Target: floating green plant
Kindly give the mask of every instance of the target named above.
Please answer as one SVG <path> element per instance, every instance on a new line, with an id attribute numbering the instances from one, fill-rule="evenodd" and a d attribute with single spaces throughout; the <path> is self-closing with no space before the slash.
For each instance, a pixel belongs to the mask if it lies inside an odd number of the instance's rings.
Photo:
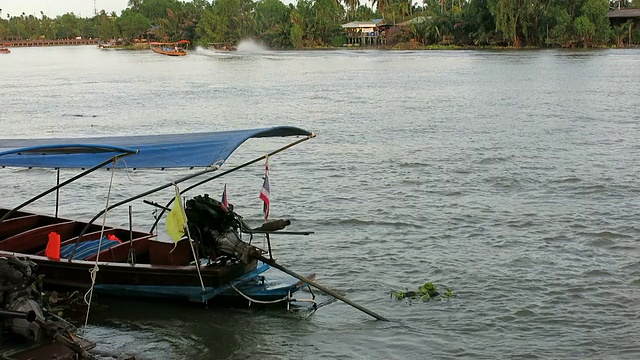
<path id="1" fill-rule="evenodd" d="M 398 300 L 408 299 L 410 301 L 419 299 L 423 301 L 434 299 L 441 300 L 444 298 L 450 298 L 455 296 L 450 288 L 446 288 L 445 292 L 442 295 L 438 290 L 436 285 L 431 282 L 427 282 L 419 287 L 418 287 L 417 291 L 411 291 L 407 289 L 404 291 L 391 291 L 391 297 L 394 297 Z"/>

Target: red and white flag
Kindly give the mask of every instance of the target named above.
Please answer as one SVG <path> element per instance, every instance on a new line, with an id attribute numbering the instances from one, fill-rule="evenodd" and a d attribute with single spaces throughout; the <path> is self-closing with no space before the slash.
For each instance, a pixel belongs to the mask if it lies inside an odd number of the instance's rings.
<path id="1" fill-rule="evenodd" d="M 268 175 L 269 171 L 268 157 L 267 155 L 265 165 L 265 171 L 264 180 L 260 195 L 260 198 L 264 203 L 263 207 L 264 219 L 267 220 L 269 216 L 270 202 L 270 187 Z"/>
<path id="2" fill-rule="evenodd" d="M 225 183 L 224 188 L 221 201 L 221 207 L 228 211 L 229 207 L 229 206 L 227 194 L 226 184 Z"/>

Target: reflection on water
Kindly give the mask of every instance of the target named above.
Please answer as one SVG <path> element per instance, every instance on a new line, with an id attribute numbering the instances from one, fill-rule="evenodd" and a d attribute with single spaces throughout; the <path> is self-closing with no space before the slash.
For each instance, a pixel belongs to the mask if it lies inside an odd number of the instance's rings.
<path id="1" fill-rule="evenodd" d="M 91 325 L 87 329 L 87 336 L 101 340 L 96 351 L 103 356 L 133 354 L 142 359 L 162 358 L 166 359 L 209 358 L 235 358 L 256 356 L 262 353 L 268 357 L 273 355 L 270 350 L 272 344 L 281 342 L 277 328 L 295 326 L 302 336 L 309 326 L 309 310 L 303 309 L 286 312 L 281 308 L 254 309 L 216 308 L 207 308 L 203 305 L 184 305 L 153 302 L 151 306 L 147 303 L 109 299 L 104 299 L 99 302 L 101 308 L 92 312 Z"/>

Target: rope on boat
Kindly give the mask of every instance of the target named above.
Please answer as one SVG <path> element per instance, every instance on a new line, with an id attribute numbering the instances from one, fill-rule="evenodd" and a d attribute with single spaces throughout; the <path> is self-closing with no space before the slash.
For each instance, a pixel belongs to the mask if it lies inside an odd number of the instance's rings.
<path id="1" fill-rule="evenodd" d="M 264 304 L 273 304 L 281 302 L 291 302 L 295 301 L 300 302 L 309 302 L 314 304 L 314 308 L 316 305 L 316 301 L 313 299 L 295 299 L 291 298 L 290 293 L 286 296 L 280 299 L 265 301 L 254 299 L 250 297 L 242 292 L 231 283 L 229 284 L 236 292 L 249 301 L 253 303 Z M 286 308 L 288 309 L 289 304 Z"/>
<path id="2" fill-rule="evenodd" d="M 83 331 L 83 337 L 87 327 L 90 311 L 92 299 L 93 292 L 96 279 L 99 269 L 98 265 L 102 242 L 106 221 L 109 205 L 115 170 L 115 167 L 117 160 L 114 160 L 114 168 L 111 174 L 106 203 L 103 218 L 98 246 L 98 251 L 96 255 L 96 259 L 93 268 L 89 269 L 91 280 L 91 286 L 87 293 L 86 292 L 84 296 L 84 300 L 87 305 L 87 311 Z"/>
<path id="3" fill-rule="evenodd" d="M 289 301 L 290 299 L 291 298 L 287 295 L 281 299 L 266 301 L 257 300 L 250 297 L 243 293 L 231 283 L 228 284 L 239 294 L 243 297 L 251 302 L 257 303 L 260 304 L 273 304 L 285 301 Z"/>
<path id="4" fill-rule="evenodd" d="M 133 181 L 130 176 L 130 171 L 132 172 L 133 170 L 129 168 L 125 160 L 123 159 L 119 159 L 124 163 L 125 167 L 125 173 L 129 181 L 133 182 Z M 115 171 L 115 165 L 114 168 L 111 170 Z"/>

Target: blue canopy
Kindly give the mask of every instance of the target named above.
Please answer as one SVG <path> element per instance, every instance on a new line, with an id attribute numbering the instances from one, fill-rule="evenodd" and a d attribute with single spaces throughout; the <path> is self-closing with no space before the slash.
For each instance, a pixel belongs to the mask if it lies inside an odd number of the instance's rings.
<path id="1" fill-rule="evenodd" d="M 216 164 L 220 165 L 243 143 L 250 138 L 276 137 L 301 135 L 310 136 L 311 132 L 295 127 L 279 126 L 280 127 L 200 133 L 110 137 L 33 139 L 0 139 L 0 166 L 51 168 L 91 168 L 119 154 L 133 154 L 123 158 L 128 168 L 174 168 L 207 167 Z M 125 167 L 121 160 L 115 167 Z M 109 163 L 106 167 L 113 167 L 113 163 Z"/>

